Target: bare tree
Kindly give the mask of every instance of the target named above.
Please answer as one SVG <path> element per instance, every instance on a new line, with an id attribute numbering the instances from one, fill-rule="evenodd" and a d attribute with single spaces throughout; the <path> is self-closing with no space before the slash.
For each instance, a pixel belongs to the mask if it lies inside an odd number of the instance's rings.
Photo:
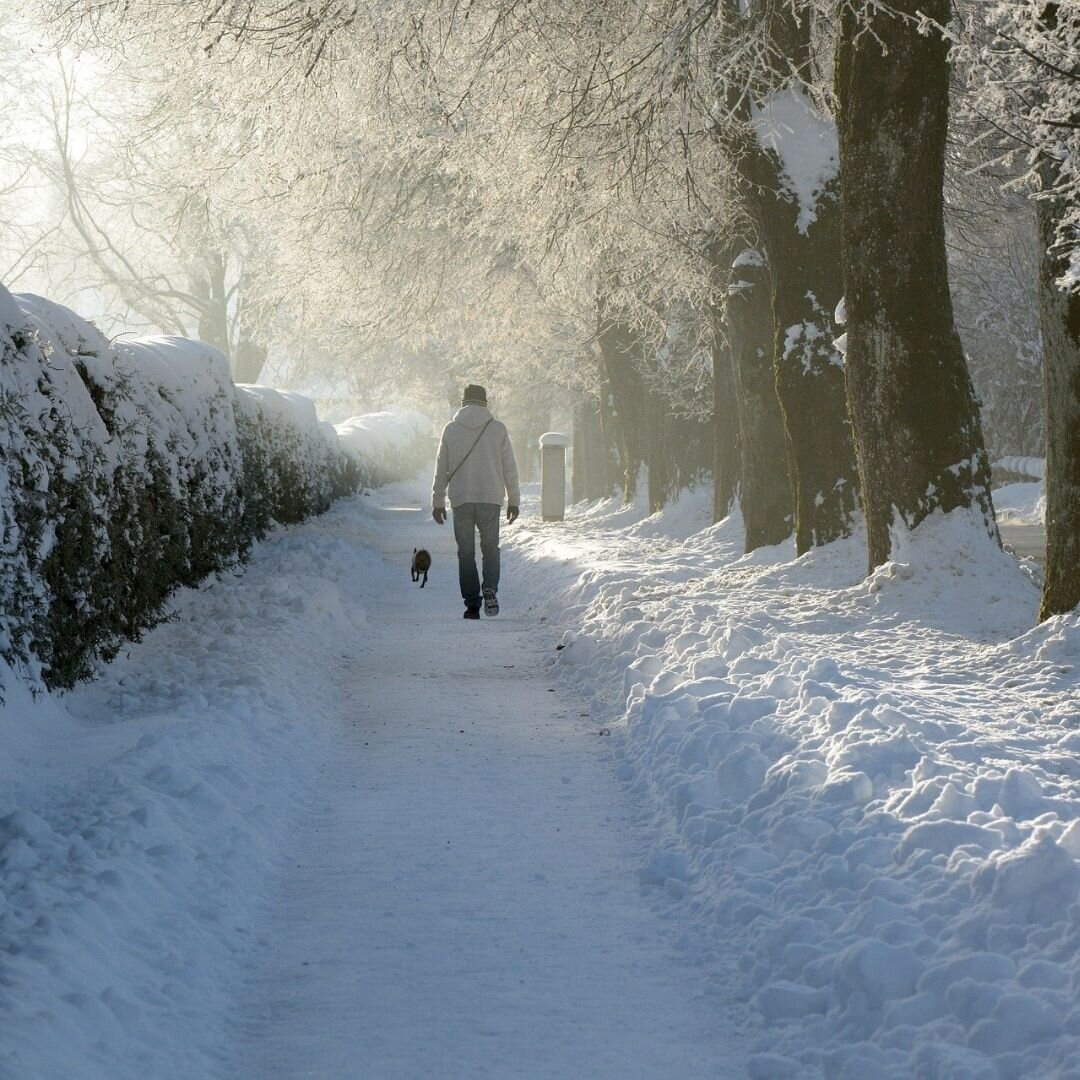
<path id="1" fill-rule="evenodd" d="M 7 248 L 16 259 L 7 282 L 15 284 L 31 272 L 49 282 L 51 294 L 76 301 L 84 293 L 93 292 L 111 307 L 113 323 L 200 337 L 232 358 L 237 379 L 254 382 L 267 352 L 259 339 L 255 306 L 244 287 L 252 278 L 253 228 L 234 213 L 217 214 L 194 192 L 191 177 L 164 158 L 142 149 L 120 115 L 108 112 L 108 103 L 91 103 L 76 83 L 73 69 L 58 58 L 55 66 L 40 65 L 36 87 L 23 86 L 26 116 L 36 116 L 38 131 L 48 136 L 21 149 L 25 172 L 34 178 L 39 193 L 48 193 L 58 212 L 45 236 L 7 240 Z M 16 254 L 15 243 L 30 245 Z"/>

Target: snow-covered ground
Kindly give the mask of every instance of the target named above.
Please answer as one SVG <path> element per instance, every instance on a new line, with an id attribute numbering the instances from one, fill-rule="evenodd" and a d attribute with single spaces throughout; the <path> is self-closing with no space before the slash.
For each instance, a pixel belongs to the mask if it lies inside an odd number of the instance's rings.
<path id="1" fill-rule="evenodd" d="M 261 947 L 252 911 L 278 849 L 314 796 L 340 714 L 336 676 L 346 658 L 365 646 L 367 609 L 383 568 L 367 518 L 344 507 L 305 525 L 280 531 L 257 547 L 250 567 L 176 596 L 172 617 L 102 670 L 100 679 L 61 698 L 32 701 L 8 675 L 0 728 L 0 1075 L 15 1078 L 201 1077 L 215 1075 L 212 1064 L 221 1050 L 237 970 Z"/>
<path id="2" fill-rule="evenodd" d="M 516 584 L 515 561 L 508 551 L 503 613 L 480 624 L 462 622 L 451 529 L 433 526 L 422 490 L 376 495 L 384 505 L 374 512 L 387 562 L 367 647 L 343 665 L 338 680 L 344 706 L 333 757 L 325 762 L 319 798 L 296 837 L 279 855 L 282 888 L 267 898 L 261 923 L 270 944 L 244 980 L 235 1013 L 236 1036 L 227 1076 L 255 1080 L 278 1076 L 373 1077 L 738 1077 L 739 1042 L 731 1035 L 737 1014 L 717 1015 L 716 978 L 724 963 L 698 946 L 700 934 L 672 901 L 642 894 L 637 877 L 650 840 L 634 823 L 636 806 L 613 773 L 606 735 L 575 693 L 558 692 L 549 662 L 557 639 Z M 408 582 L 408 555 L 417 541 L 433 551 L 434 569 L 423 591 Z"/>
<path id="3" fill-rule="evenodd" d="M 565 633 L 558 661 L 570 685 L 591 696 L 593 712 L 611 717 L 618 770 L 636 800 L 652 807 L 654 835 L 667 837 L 643 877 L 675 896 L 737 956 L 742 974 L 736 991 L 765 1023 L 748 1067 L 754 1077 L 1028 1078 L 1080 1076 L 1080 764 L 1080 708 L 1077 698 L 1080 621 L 1075 614 L 1033 628 L 1039 595 L 1027 569 L 988 543 L 980 524 L 958 515 L 930 520 L 900 548 L 894 561 L 865 578 L 865 549 L 857 538 L 796 558 L 787 546 L 740 557 L 741 533 L 735 518 L 672 544 L 659 517 L 629 528 L 598 506 L 565 524 L 531 529 L 523 542 Z M 681 535 L 694 517 L 693 499 L 672 509 Z"/>
<path id="4" fill-rule="evenodd" d="M 0 1075 L 27 1080 L 61 1078 L 509 1076 L 739 1077 L 742 1011 L 718 1009 L 730 972 L 676 897 L 643 891 L 637 873 L 647 860 L 650 836 L 611 766 L 609 739 L 575 692 L 558 690 L 550 663 L 557 638 L 518 586 L 509 551 L 505 610 L 496 621 L 463 624 L 450 531 L 431 523 L 422 486 L 406 485 L 338 503 L 326 516 L 270 536 L 245 570 L 177 597 L 174 619 L 131 647 L 93 683 L 55 701 L 10 698 L 1 711 L 5 747 L 0 822 Z M 432 578 L 422 592 L 407 577 L 410 548 L 419 541 L 435 553 Z"/>
<path id="5" fill-rule="evenodd" d="M 1045 518 L 1045 490 L 1043 481 L 1019 482 L 1001 486 L 993 490 L 993 500 L 999 522 L 1018 525 L 1041 525 Z"/>
<path id="6" fill-rule="evenodd" d="M 0 825 L 0 1075 L 16 1077 L 587 1076 L 912 1079 L 1080 1077 L 1080 708 L 1077 703 L 1080 621 L 1074 614 L 1033 629 L 1038 593 L 1028 572 L 960 515 L 932 519 L 869 579 L 857 538 L 796 558 L 787 546 L 742 556 L 738 520 L 708 526 L 709 491 L 690 493 L 658 518 L 607 503 L 574 510 L 566 523 L 540 523 L 534 509 L 504 535 L 503 615 L 474 625 L 460 620 L 450 534 L 426 517 L 421 483 L 341 502 L 325 517 L 270 536 L 245 570 L 177 597 L 174 617 L 67 698 L 33 701 L 12 692 L 0 713 L 4 749 Z M 408 555 L 416 542 L 432 548 L 436 567 L 424 591 L 408 582 Z"/>

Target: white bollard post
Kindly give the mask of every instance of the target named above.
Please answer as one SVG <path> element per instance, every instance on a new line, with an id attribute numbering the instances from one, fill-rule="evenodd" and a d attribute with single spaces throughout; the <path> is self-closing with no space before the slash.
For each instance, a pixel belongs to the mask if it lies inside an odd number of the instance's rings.
<path id="1" fill-rule="evenodd" d="M 541 450 L 541 500 L 542 520 L 547 521 L 562 521 L 565 515 L 566 497 L 565 463 L 566 449 L 571 443 L 567 435 L 556 432 L 548 432 L 540 436 L 539 443 Z"/>

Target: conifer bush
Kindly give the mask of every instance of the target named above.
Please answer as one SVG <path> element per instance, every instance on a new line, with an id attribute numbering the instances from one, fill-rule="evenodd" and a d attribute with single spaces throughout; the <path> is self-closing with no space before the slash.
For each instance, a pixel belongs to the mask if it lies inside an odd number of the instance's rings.
<path id="1" fill-rule="evenodd" d="M 208 345 L 178 337 L 112 342 L 68 309 L 31 294 L 13 297 L 0 287 L 0 658 L 35 687 L 66 688 L 92 674 L 95 664 L 160 620 L 167 596 L 179 585 L 192 585 L 241 558 L 273 522 L 290 523 L 325 510 L 336 497 L 355 491 L 361 474 L 357 463 L 318 422 L 309 400 L 261 388 L 233 387 L 226 358 Z"/>

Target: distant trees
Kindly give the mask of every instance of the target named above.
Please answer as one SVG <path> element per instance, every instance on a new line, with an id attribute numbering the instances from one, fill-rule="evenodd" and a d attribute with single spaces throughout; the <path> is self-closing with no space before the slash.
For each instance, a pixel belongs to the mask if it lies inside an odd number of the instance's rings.
<path id="1" fill-rule="evenodd" d="M 946 234 L 949 247 L 949 274 L 956 321 L 980 401 L 985 441 L 992 460 L 1010 454 L 1041 457 L 1045 453 L 1044 392 L 1041 365 L 1041 343 L 1036 299 L 1040 248 L 1033 204 L 1019 192 L 1003 192 L 997 179 L 985 176 L 974 185 L 987 155 L 971 155 L 952 164 L 953 174 L 963 169 L 962 186 L 946 184 Z M 971 134 L 962 130 L 959 139 Z"/>
<path id="2" fill-rule="evenodd" d="M 41 235 L 5 234 L 3 247 L 17 260 L 8 283 L 31 270 L 74 303 L 93 294 L 112 311 L 111 325 L 199 337 L 229 356 L 237 382 L 255 382 L 266 357 L 266 341 L 254 293 L 259 274 L 258 230 L 236 210 L 217 207 L 201 182 L 186 166 L 189 140 L 172 131 L 164 139 L 147 100 L 127 99 L 122 110 L 115 99 L 77 84 L 74 64 L 58 55 L 39 60 L 33 77 L 20 82 L 22 124 L 32 131 L 33 139 L 9 152 L 22 168 L 22 200 L 35 199 L 50 227 Z M 134 113 L 143 124 L 137 132 L 124 111 Z"/>

